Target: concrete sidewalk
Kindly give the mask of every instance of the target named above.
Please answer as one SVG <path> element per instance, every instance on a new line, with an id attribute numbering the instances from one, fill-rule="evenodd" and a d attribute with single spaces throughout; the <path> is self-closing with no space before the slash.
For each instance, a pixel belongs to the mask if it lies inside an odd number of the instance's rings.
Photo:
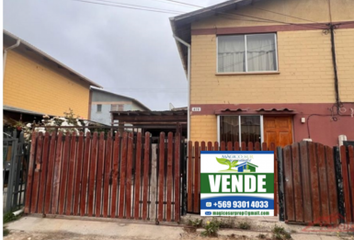
<path id="1" fill-rule="evenodd" d="M 197 233 L 187 233 L 184 229 L 184 225 L 157 225 L 147 222 L 114 219 L 113 221 L 97 220 L 93 218 L 80 219 L 66 218 L 44 218 L 36 216 L 27 216 L 5 225 L 10 230 L 10 234 L 3 239 L 38 240 L 50 239 L 61 240 L 68 239 L 81 240 L 85 239 L 94 240 L 122 239 L 133 240 L 162 240 L 169 239 L 173 240 L 180 239 L 186 240 L 197 239 L 206 239 L 200 236 L 201 229 L 198 229 Z M 272 235 L 270 231 L 265 231 L 257 229 L 246 231 L 235 229 L 223 229 L 219 231 L 219 239 L 258 239 L 259 234 L 264 234 L 269 240 Z M 291 234 L 293 240 L 308 240 L 312 239 L 316 240 L 353 239 L 346 235 L 331 236 L 324 234 L 307 234 L 299 232 Z"/>

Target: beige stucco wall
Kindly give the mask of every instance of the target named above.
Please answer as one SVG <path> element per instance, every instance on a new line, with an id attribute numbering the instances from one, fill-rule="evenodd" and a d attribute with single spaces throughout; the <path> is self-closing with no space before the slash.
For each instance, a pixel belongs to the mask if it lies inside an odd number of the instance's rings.
<path id="1" fill-rule="evenodd" d="M 14 51 L 9 51 L 7 55 L 5 73 L 3 85 L 3 104 L 14 107 L 52 115 L 63 116 L 63 112 L 68 112 L 69 108 L 73 109 L 73 112 L 83 118 L 88 118 L 89 88 L 89 84 L 80 83 L 61 74 L 21 54 Z"/>

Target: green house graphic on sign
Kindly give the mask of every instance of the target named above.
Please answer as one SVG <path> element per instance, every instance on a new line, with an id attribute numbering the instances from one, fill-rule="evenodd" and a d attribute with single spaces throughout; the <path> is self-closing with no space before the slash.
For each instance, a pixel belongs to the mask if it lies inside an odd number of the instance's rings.
<path id="1" fill-rule="evenodd" d="M 249 162 L 245 162 L 241 164 L 236 166 L 236 167 L 239 173 L 240 172 L 256 172 L 256 168 L 258 168 L 258 166 Z"/>

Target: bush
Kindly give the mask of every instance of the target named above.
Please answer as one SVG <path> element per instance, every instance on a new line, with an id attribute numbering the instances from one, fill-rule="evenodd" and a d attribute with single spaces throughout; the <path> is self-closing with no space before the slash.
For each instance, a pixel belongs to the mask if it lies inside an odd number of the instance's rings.
<path id="1" fill-rule="evenodd" d="M 203 236 L 217 236 L 217 233 L 220 227 L 220 222 L 215 219 L 212 219 L 212 221 L 207 221 L 206 225 L 205 226 L 205 230 L 200 234 Z"/>

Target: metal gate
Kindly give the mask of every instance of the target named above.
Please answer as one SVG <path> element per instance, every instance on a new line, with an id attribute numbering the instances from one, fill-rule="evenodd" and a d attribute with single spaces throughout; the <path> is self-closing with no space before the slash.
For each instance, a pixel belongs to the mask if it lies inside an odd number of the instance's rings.
<path id="1" fill-rule="evenodd" d="M 150 133 L 145 134 L 129 132 L 109 134 L 88 133 L 85 137 L 81 132 L 78 137 L 76 134 L 48 133 L 33 134 L 32 138 L 28 177 L 28 185 L 26 193 L 25 213 L 34 213 L 85 216 L 136 219 L 149 220 L 158 222 L 163 221 L 179 221 L 181 213 L 182 191 L 180 191 L 182 182 L 181 167 L 181 149 L 183 152 L 183 145 L 179 136 L 169 133 L 167 138 L 161 132 L 159 144 L 150 144 Z"/>

